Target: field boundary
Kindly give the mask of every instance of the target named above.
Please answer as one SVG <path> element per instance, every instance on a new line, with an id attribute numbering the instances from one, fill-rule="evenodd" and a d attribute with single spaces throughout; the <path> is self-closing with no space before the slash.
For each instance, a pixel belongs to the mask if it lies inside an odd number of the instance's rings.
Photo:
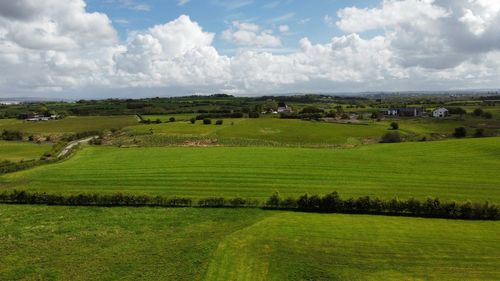
<path id="1" fill-rule="evenodd" d="M 195 200 L 189 197 L 174 197 L 116 194 L 93 194 L 59 195 L 43 193 L 33 193 L 15 190 L 9 193 L 5 192 L 0 194 L 0 204 L 54 205 L 65 206 L 123 207 L 172 207 L 195 208 L 260 208 L 266 210 L 277 210 L 322 213 L 362 214 L 451 219 L 478 220 L 500 220 L 500 206 L 487 202 L 481 203 L 468 201 L 463 203 L 451 202 L 442 202 L 436 198 L 430 198 L 422 202 L 416 199 L 400 200 L 396 198 L 389 200 L 383 200 L 367 196 L 356 198 L 342 199 L 336 191 L 322 196 L 314 195 L 310 196 L 306 194 L 298 198 L 291 198 L 281 199 L 278 193 L 274 194 L 265 202 L 255 199 L 249 199 L 237 197 L 228 199 L 221 197 L 211 197 Z"/>

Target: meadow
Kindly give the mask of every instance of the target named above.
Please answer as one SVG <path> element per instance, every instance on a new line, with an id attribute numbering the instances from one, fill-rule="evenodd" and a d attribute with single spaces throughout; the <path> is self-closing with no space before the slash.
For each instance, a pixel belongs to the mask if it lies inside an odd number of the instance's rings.
<path id="1" fill-rule="evenodd" d="M 0 161 L 6 160 L 15 162 L 23 160 L 28 160 L 37 159 L 41 157 L 44 153 L 50 151 L 51 147 L 49 144 L 37 144 L 28 142 L 14 141 L 0 141 Z"/>
<path id="2" fill-rule="evenodd" d="M 32 169 L 0 176 L 0 190 L 15 189 L 67 194 L 86 193 L 124 193 L 173 196 L 185 196 L 195 198 L 214 196 L 257 198 L 262 200 L 269 197 L 274 191 L 278 191 L 284 196 L 298 196 L 304 194 L 325 194 L 336 190 L 342 196 L 376 196 L 387 199 L 397 196 L 402 199 L 413 197 L 425 200 L 429 195 L 444 200 L 500 202 L 500 176 L 497 171 L 500 166 L 500 138 L 482 138 L 431 142 L 367 145 L 352 149 L 326 149 L 269 147 L 195 147 L 140 148 L 86 147 L 68 160 L 56 164 L 46 165 Z"/>
<path id="3" fill-rule="evenodd" d="M 327 146 L 354 145 L 366 142 L 377 142 L 383 134 L 388 131 L 389 125 L 373 123 L 367 124 L 345 124 L 273 118 L 260 118 L 258 119 L 224 119 L 222 125 L 203 125 L 201 121 L 197 121 L 195 125 L 188 122 L 177 122 L 158 124 L 138 125 L 125 128 L 126 132 L 132 135 L 138 135 L 145 145 L 151 144 L 150 137 L 140 136 L 153 133 L 156 137 L 158 145 L 178 144 L 194 138 L 215 140 L 219 144 L 233 146 L 258 145 L 271 146 Z M 160 142 L 163 136 L 164 142 Z"/>
<path id="4" fill-rule="evenodd" d="M 0 280 L 246 280 L 484 280 L 498 280 L 500 256 L 500 222 L 446 220 L 356 215 L 315 214 L 269 211 L 254 209 L 191 209 L 67 207 L 1 205 L 0 210 Z"/>
<path id="5" fill-rule="evenodd" d="M 14 130 L 21 131 L 26 134 L 38 134 L 47 135 L 61 133 L 76 133 L 88 131 L 96 131 L 114 129 L 112 128 L 119 129 L 126 126 L 130 126 L 138 123 L 136 116 L 82 116 L 80 117 L 70 116 L 63 119 L 40 122 L 27 122 L 23 120 L 11 119 L 0 119 L 0 129 L 5 130 Z"/>

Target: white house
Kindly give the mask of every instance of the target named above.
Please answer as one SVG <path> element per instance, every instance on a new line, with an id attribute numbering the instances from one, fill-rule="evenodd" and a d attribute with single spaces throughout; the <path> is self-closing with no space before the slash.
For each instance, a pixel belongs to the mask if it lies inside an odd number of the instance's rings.
<path id="1" fill-rule="evenodd" d="M 434 109 L 432 113 L 433 117 L 437 118 L 441 118 L 445 117 L 449 115 L 449 110 L 445 108 L 441 107 L 441 108 Z"/>
<path id="2" fill-rule="evenodd" d="M 292 108 L 287 105 L 283 105 L 285 106 L 279 106 L 277 110 L 278 113 L 289 113 L 293 112 Z"/>

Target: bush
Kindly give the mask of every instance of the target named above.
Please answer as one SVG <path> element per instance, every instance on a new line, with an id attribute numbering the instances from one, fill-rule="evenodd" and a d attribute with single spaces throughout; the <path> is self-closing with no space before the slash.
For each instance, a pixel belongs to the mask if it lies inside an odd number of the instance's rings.
<path id="1" fill-rule="evenodd" d="M 23 138 L 22 132 L 18 131 L 16 131 L 4 130 L 1 135 L 1 139 L 9 141 L 13 141 L 22 140 Z"/>
<path id="2" fill-rule="evenodd" d="M 325 110 L 312 106 L 308 106 L 304 108 L 298 113 L 303 114 L 312 114 L 323 113 L 324 111 Z"/>
<path id="3" fill-rule="evenodd" d="M 480 108 L 476 108 L 473 112 L 474 115 L 479 117 L 480 116 L 483 114 L 483 110 Z"/>
<path id="4" fill-rule="evenodd" d="M 489 112 L 484 112 L 482 115 L 482 117 L 488 119 L 492 119 L 493 115 Z"/>
<path id="5" fill-rule="evenodd" d="M 429 217 L 456 219 L 458 218 L 465 219 L 500 220 L 500 206 L 492 205 L 487 202 L 483 203 L 484 204 L 467 202 L 461 204 L 454 202 L 442 202 L 437 198 L 429 198 L 422 203 L 418 200 L 413 198 L 406 200 L 402 200 L 395 198 L 385 201 L 378 198 L 371 198 L 367 196 L 356 198 L 341 199 L 337 193 L 335 192 L 322 196 L 305 194 L 296 199 L 290 198 L 281 201 L 278 193 L 274 193 L 266 203 L 266 207 L 297 210 L 309 212 L 338 213 L 380 214 Z"/>
<path id="6" fill-rule="evenodd" d="M 249 118 L 259 118 L 260 116 L 261 115 L 257 112 L 250 112 L 249 114 Z"/>
<path id="7" fill-rule="evenodd" d="M 195 124 L 196 122 L 196 118 L 191 118 L 190 120 L 191 124 Z"/>
<path id="8" fill-rule="evenodd" d="M 473 136 L 477 138 L 482 137 L 484 137 L 484 129 L 480 128 L 477 128 Z"/>
<path id="9" fill-rule="evenodd" d="M 210 125 L 212 123 L 211 119 L 206 118 L 204 119 L 203 120 L 203 124 L 206 125 Z"/>
<path id="10" fill-rule="evenodd" d="M 169 120 L 169 122 L 174 122 L 177 120 L 173 117 L 170 117 Z"/>
<path id="11" fill-rule="evenodd" d="M 455 130 L 453 136 L 457 138 L 461 138 L 466 137 L 467 131 L 466 133 L 466 128 L 464 127 L 457 127 L 459 128 L 455 128 Z"/>
<path id="12" fill-rule="evenodd" d="M 216 123 L 216 125 L 222 125 L 223 124 L 223 120 L 217 120 Z"/>
<path id="13" fill-rule="evenodd" d="M 398 130 L 399 128 L 399 126 L 397 122 L 392 122 L 390 125 L 393 130 Z"/>
<path id="14" fill-rule="evenodd" d="M 380 142 L 383 143 L 398 143 L 402 141 L 400 134 L 397 132 L 389 132 L 385 134 L 382 137 Z"/>
<path id="15" fill-rule="evenodd" d="M 448 108 L 449 112 L 449 114 L 455 114 L 462 115 L 466 114 L 466 110 L 462 109 L 464 108 L 458 107 L 450 107 L 452 108 Z"/>

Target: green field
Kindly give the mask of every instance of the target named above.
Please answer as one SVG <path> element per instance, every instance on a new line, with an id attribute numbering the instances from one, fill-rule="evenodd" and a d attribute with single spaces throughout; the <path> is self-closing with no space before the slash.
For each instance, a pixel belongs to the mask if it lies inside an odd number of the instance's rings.
<path id="1" fill-rule="evenodd" d="M 51 146 L 47 144 L 36 144 L 28 142 L 6 141 L 0 141 L 0 161 L 6 160 L 13 161 L 29 160 L 36 159 L 40 158 L 45 152 L 50 151 Z"/>
<path id="2" fill-rule="evenodd" d="M 324 194 L 337 190 L 342 196 L 376 196 L 387 199 L 397 196 L 404 199 L 414 197 L 422 199 L 431 196 L 446 200 L 500 202 L 500 138 L 484 138 L 434 142 L 366 145 L 353 149 L 271 148 L 261 147 L 220 147 L 198 148 L 177 147 L 165 148 L 135 148 L 87 147 L 68 160 L 57 164 L 47 165 L 24 171 L 0 176 L 1 189 L 22 189 L 58 193 L 90 193 L 94 192 L 175 195 L 197 198 L 211 196 L 267 198 L 276 190 L 284 196 L 297 196 L 307 192 Z"/>
<path id="3" fill-rule="evenodd" d="M 78 117 L 71 116 L 60 120 L 55 120 L 40 122 L 27 122 L 22 120 L 12 119 L 0 119 L 0 129 L 9 130 L 16 130 L 21 131 L 27 134 L 44 134 L 42 135 L 57 133 L 75 133 L 87 131 L 95 131 L 114 128 L 119 129 L 126 126 L 130 126 L 138 123 L 138 122 L 135 116 L 100 116 Z"/>
<path id="4" fill-rule="evenodd" d="M 267 211 L 255 209 L 189 209 L 17 206 L 1 205 L 0 210 L 0 280 L 385 280 L 498 280 L 500 257 L 500 222 L 446 220 L 355 215 L 313 214 Z"/>
<path id="5" fill-rule="evenodd" d="M 222 126 L 213 125 L 204 125 L 199 120 L 195 125 L 188 122 L 179 122 L 159 124 L 153 124 L 134 126 L 126 128 L 127 133 L 134 135 L 155 134 L 154 140 L 161 145 L 195 138 L 200 139 L 211 139 L 216 140 L 218 144 L 236 146 L 249 144 L 283 146 L 317 146 L 350 145 L 359 144 L 365 142 L 377 142 L 383 134 L 388 131 L 388 124 L 371 123 L 367 124 L 343 124 L 284 119 L 270 118 L 261 118 L 259 119 L 225 119 Z M 150 143 L 152 137 L 143 138 L 146 144 Z M 163 135 L 164 143 L 160 140 Z"/>

